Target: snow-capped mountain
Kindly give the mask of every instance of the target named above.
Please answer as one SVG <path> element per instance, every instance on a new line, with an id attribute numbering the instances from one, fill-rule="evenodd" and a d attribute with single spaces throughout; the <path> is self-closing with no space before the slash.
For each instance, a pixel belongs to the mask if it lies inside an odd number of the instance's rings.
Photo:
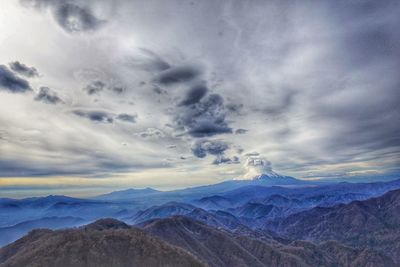
<path id="1" fill-rule="evenodd" d="M 306 183 L 305 181 L 294 178 L 295 177 L 281 175 L 275 172 L 271 171 L 272 172 L 263 173 L 259 175 L 254 176 L 250 181 L 257 184 L 268 185 L 294 185 Z"/>
<path id="2" fill-rule="evenodd" d="M 273 179 L 284 178 L 289 177 L 277 173 L 271 170 L 272 171 L 265 172 L 261 174 L 255 176 L 250 180 L 256 180 Z"/>

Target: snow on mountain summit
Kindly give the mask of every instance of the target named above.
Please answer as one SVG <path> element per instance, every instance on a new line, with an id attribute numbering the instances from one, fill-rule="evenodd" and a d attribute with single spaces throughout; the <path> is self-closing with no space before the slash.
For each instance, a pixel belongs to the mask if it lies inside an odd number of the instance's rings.
<path id="1" fill-rule="evenodd" d="M 286 176 L 281 175 L 277 173 L 272 170 L 271 162 L 262 157 L 258 156 L 249 156 L 246 161 L 244 167 L 245 167 L 247 171 L 245 175 L 240 179 L 247 180 L 262 180 L 274 178 L 274 179 L 279 178 L 285 178 Z"/>
<path id="2" fill-rule="evenodd" d="M 286 176 L 281 175 L 271 170 L 272 171 L 265 172 L 261 174 L 254 176 L 250 179 L 254 180 L 259 180 L 275 178 L 285 178 Z"/>

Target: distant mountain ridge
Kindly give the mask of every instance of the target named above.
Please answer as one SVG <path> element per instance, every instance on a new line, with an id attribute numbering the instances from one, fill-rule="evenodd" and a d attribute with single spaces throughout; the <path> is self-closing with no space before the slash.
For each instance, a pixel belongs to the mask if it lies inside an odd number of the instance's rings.
<path id="1" fill-rule="evenodd" d="M 311 185 L 316 183 L 314 182 L 310 182 L 298 179 L 288 176 L 280 175 L 272 171 L 271 172 L 255 176 L 253 179 L 234 179 L 215 184 L 193 187 L 182 189 L 178 189 L 170 191 L 159 191 L 152 188 L 138 189 L 130 189 L 118 191 L 114 191 L 106 194 L 96 196 L 91 199 L 98 200 L 109 200 L 107 201 L 116 200 L 133 199 L 146 196 L 159 197 L 170 197 L 174 195 L 179 195 L 183 197 L 186 195 L 191 197 L 195 194 L 208 194 L 219 193 L 235 189 L 240 187 L 249 185 L 272 186 L 276 185 L 287 186 L 291 185 L 294 186 Z M 170 201 L 174 201 L 174 199 L 170 199 Z"/>
<path id="2" fill-rule="evenodd" d="M 335 240 L 351 246 L 362 247 L 369 247 L 380 250 L 393 258 L 400 265 L 400 188 L 386 193 L 382 196 L 361 201 L 354 201 L 348 204 L 341 204 L 331 207 L 318 207 L 305 211 L 291 215 L 286 218 L 278 219 L 266 223 L 265 228 L 276 232 L 285 237 L 293 239 L 301 239 L 319 242 L 329 240 Z"/>
<path id="3" fill-rule="evenodd" d="M 45 217 L 40 219 L 32 220 L 27 221 L 19 223 L 13 226 L 5 227 L 0 228 L 0 237 L 1 235 L 0 243 L 0 247 L 7 244 L 12 242 L 23 236 L 28 232 L 34 229 L 39 228 L 57 229 L 66 228 L 83 225 L 88 222 L 78 217 L 66 216 L 68 217 Z"/>
<path id="4" fill-rule="evenodd" d="M 124 190 L 116 191 L 101 195 L 95 197 L 92 199 L 101 200 L 119 200 L 123 199 L 139 197 L 151 194 L 159 193 L 162 192 L 149 187 L 142 189 L 134 189 L 132 188 Z"/>

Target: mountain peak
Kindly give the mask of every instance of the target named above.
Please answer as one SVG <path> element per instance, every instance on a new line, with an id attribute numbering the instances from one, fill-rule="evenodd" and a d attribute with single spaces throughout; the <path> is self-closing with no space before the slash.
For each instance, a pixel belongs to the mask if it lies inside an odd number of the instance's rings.
<path id="1" fill-rule="evenodd" d="M 83 227 L 83 228 L 87 229 L 96 230 L 101 230 L 120 229 L 127 229 L 131 228 L 131 227 L 123 222 L 119 221 L 115 219 L 110 218 L 106 218 L 104 219 L 100 219 L 90 224 Z"/>
<path id="2" fill-rule="evenodd" d="M 286 176 L 281 175 L 271 170 L 272 171 L 265 172 L 261 174 L 257 175 L 252 178 L 252 180 L 260 180 L 280 178 L 285 178 Z"/>

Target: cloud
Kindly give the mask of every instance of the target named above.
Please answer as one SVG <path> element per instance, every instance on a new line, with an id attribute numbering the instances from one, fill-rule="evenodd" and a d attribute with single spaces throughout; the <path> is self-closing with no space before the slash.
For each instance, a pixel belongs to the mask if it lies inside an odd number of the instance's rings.
<path id="1" fill-rule="evenodd" d="M 103 91 L 106 89 L 116 94 L 122 94 L 125 90 L 126 89 L 122 86 L 116 85 L 117 86 L 108 85 L 104 82 L 100 80 L 94 80 L 85 86 L 82 90 L 86 92 L 89 95 L 98 95 Z"/>
<path id="2" fill-rule="evenodd" d="M 144 5 L 138 1 L 30 0 L 44 10 L 42 17 L 19 8 L 17 1 L 3 1 L 11 16 L 4 22 L 3 33 L 8 39 L 1 47 L 7 64 L 14 58 L 45 72 L 40 81 L 51 87 L 81 110 L 113 110 L 108 119 L 116 121 L 117 115 L 131 110 L 133 101 L 140 118 L 136 125 L 119 123 L 103 132 L 96 123 L 87 123 L 88 115 L 80 121 L 76 115 L 65 114 L 59 109 L 28 109 L 32 99 L 3 93 L 0 99 L 0 120 L 2 128 L 12 133 L 5 137 L 27 140 L 26 131 L 14 132 L 26 128 L 42 130 L 44 145 L 64 134 L 58 131 L 54 134 L 54 125 L 62 124 L 64 130 L 75 137 L 92 137 L 78 141 L 75 147 L 83 147 L 102 134 L 107 135 L 102 142 L 114 158 L 130 156 L 129 148 L 135 148 L 140 159 L 146 153 L 155 153 L 144 160 L 150 162 L 179 158 L 195 140 L 219 138 L 231 146 L 215 163 L 227 162 L 240 152 L 258 151 L 274 163 L 274 167 L 296 177 L 307 177 L 337 173 L 377 170 L 383 172 L 399 166 L 400 144 L 400 106 L 399 102 L 400 34 L 398 30 L 400 5 L 399 1 L 317 1 L 319 3 L 278 1 L 198 1 L 195 7 L 171 1 L 150 1 Z M 66 30 L 57 24 L 54 13 L 65 3 L 85 8 L 96 18 L 110 20 L 110 30 L 84 35 Z M 50 145 L 36 148 L 38 141 L 36 136 L 25 143 L 7 142 L 8 155 L 23 155 L 29 150 L 34 155 L 54 156 Z M 97 93 L 108 95 L 97 102 L 82 96 L 82 88 L 94 81 L 102 81 L 107 85 Z M 27 79 L 23 90 L 5 89 L 1 81 L 1 90 L 22 92 L 38 83 L 12 71 L 14 77 Z M 155 140 L 158 135 L 145 130 L 149 126 L 167 131 L 166 124 L 171 135 Z M 183 162 L 188 170 L 202 169 L 197 159 L 193 157 Z M 78 70 L 95 69 L 96 73 L 82 78 L 70 75 Z M 192 88 L 200 84 L 208 88 L 206 93 Z M 124 88 L 124 92 L 112 94 L 112 86 Z M 141 127 L 134 134 L 124 126 Z M 40 45 L 40 54 L 32 47 L 32 43 Z M 237 165 L 230 165 L 231 171 L 240 171 Z M 209 178 L 213 168 L 205 168 Z M 169 145 L 175 145 L 177 149 L 165 149 Z M 209 155 L 210 163 L 218 156 Z M 202 62 L 200 68 L 191 62 Z M 76 34 L 71 38 L 64 31 Z M 36 122 L 45 116 L 46 121 Z M 71 158 L 81 155 L 78 151 Z M 196 179 L 201 176 L 190 175 Z M 26 42 L 27 33 L 30 41 Z"/>
<path id="3" fill-rule="evenodd" d="M 142 138 L 160 138 L 165 137 L 165 133 L 161 130 L 156 128 L 147 128 L 145 131 L 137 133 L 139 134 L 136 134 Z M 167 148 L 176 148 L 176 146 L 170 146 Z"/>
<path id="4" fill-rule="evenodd" d="M 200 140 L 195 142 L 192 146 L 191 150 L 194 155 L 199 158 L 204 158 L 208 155 L 212 155 L 216 157 L 215 158 L 212 163 L 213 165 L 230 164 L 236 164 L 240 163 L 238 156 L 229 157 L 225 156 L 225 152 L 230 148 L 227 142 L 216 140 Z"/>
<path id="5" fill-rule="evenodd" d="M 185 96 L 183 100 L 178 104 L 181 106 L 186 106 L 198 103 L 207 93 L 208 89 L 205 85 L 199 84 L 201 85 L 196 85 L 191 88 L 187 91 Z"/>
<path id="6" fill-rule="evenodd" d="M 269 103 L 264 107 L 261 108 L 261 111 L 271 116 L 272 115 L 280 115 L 286 113 L 294 106 L 295 102 L 295 98 L 298 93 L 297 91 L 290 89 L 286 89 L 278 92 L 272 91 L 271 94 L 272 94 L 274 98 L 274 102 L 273 103 Z"/>
<path id="7" fill-rule="evenodd" d="M 113 123 L 115 119 L 116 120 L 117 120 L 129 123 L 136 123 L 137 115 L 134 115 L 123 113 L 116 115 L 112 113 L 104 111 L 98 110 L 86 110 L 80 109 L 82 110 L 76 110 L 72 111 L 72 113 L 78 116 L 83 117 L 95 122 L 108 123 Z"/>
<path id="8" fill-rule="evenodd" d="M 161 72 L 166 70 L 170 68 L 171 66 L 170 64 L 159 55 L 157 54 L 153 51 L 149 49 L 144 48 L 140 48 L 140 52 L 141 52 L 140 56 L 133 57 L 129 60 L 128 64 L 129 66 L 147 71 L 154 72 Z"/>
<path id="9" fill-rule="evenodd" d="M 229 149 L 229 145 L 225 142 L 221 141 L 214 140 L 216 141 L 203 140 L 199 140 L 194 143 L 191 149 L 194 155 L 199 158 L 203 158 L 207 156 L 208 154 L 216 156 L 220 156 L 223 155 L 226 150 Z"/>
<path id="10" fill-rule="evenodd" d="M 23 93 L 32 90 L 30 85 L 29 82 L 17 76 L 12 72 L 4 65 L 0 65 L 0 91 L 1 89 L 14 93 Z"/>
<path id="11" fill-rule="evenodd" d="M 248 132 L 248 130 L 240 128 L 235 130 L 235 134 L 246 134 L 244 133 Z"/>
<path id="12" fill-rule="evenodd" d="M 176 111 L 176 115 L 174 119 L 177 128 L 186 131 L 190 135 L 194 137 L 203 137 L 212 136 L 220 134 L 232 133 L 232 128 L 229 127 L 226 121 L 226 112 L 224 107 L 223 98 L 218 94 L 211 94 L 203 98 L 199 103 L 186 106 L 181 106 Z"/>
<path id="13" fill-rule="evenodd" d="M 81 117 L 86 118 L 90 120 L 95 122 L 108 123 L 112 123 L 114 120 L 114 115 L 110 113 L 104 111 L 92 110 L 74 110 L 73 113 L 74 114 Z"/>
<path id="14" fill-rule="evenodd" d="M 112 91 L 115 93 L 119 94 L 123 93 L 125 89 L 124 88 L 119 86 L 116 86 L 108 89 Z"/>
<path id="15" fill-rule="evenodd" d="M 86 151 L 80 150 L 81 154 L 75 155 L 75 159 L 69 159 L 71 164 L 66 164 L 65 161 L 53 158 L 47 158 L 44 162 L 37 159 L 25 159 L 9 161 L 0 158 L 0 177 L 34 177 L 57 176 L 67 175 L 72 176 L 103 177 L 109 173 L 134 171 L 139 169 L 156 168 L 164 168 L 170 166 L 166 163 L 152 163 L 136 160 L 108 155 L 100 155 L 94 151 Z"/>
<path id="16" fill-rule="evenodd" d="M 40 90 L 36 97 L 34 98 L 36 101 L 40 101 L 49 104 L 54 104 L 63 103 L 62 99 L 58 97 L 58 95 L 47 87 L 40 87 Z"/>
<path id="17" fill-rule="evenodd" d="M 60 26 L 67 32 L 71 34 L 79 33 L 84 32 L 92 32 L 97 30 L 103 26 L 106 22 L 105 20 L 97 18 L 90 8 L 87 6 L 81 6 L 77 4 L 74 0 L 67 1 L 59 0 L 20 0 L 23 4 L 34 7 L 38 9 L 50 8 L 56 22 Z"/>
<path id="18" fill-rule="evenodd" d="M 253 156 L 257 156 L 261 155 L 257 152 L 249 152 L 251 153 L 247 153 L 243 156 L 251 157 Z"/>
<path id="19" fill-rule="evenodd" d="M 93 81 L 85 87 L 82 89 L 87 92 L 88 95 L 98 94 L 102 91 L 103 91 L 106 85 L 104 82 L 100 81 Z"/>
<path id="20" fill-rule="evenodd" d="M 245 179 L 250 179 L 258 175 L 264 174 L 268 174 L 273 172 L 272 169 L 272 165 L 270 161 L 261 156 L 249 156 L 246 161 L 244 165 L 245 168 L 247 172 L 244 176 Z"/>
<path id="21" fill-rule="evenodd" d="M 215 165 L 226 164 L 239 164 L 240 162 L 239 158 L 236 156 L 234 156 L 231 158 L 223 156 L 219 156 L 211 163 Z"/>
<path id="22" fill-rule="evenodd" d="M 69 3 L 65 3 L 56 7 L 54 13 L 55 19 L 60 26 L 66 31 L 70 33 L 87 32 L 94 31 L 98 29 L 104 25 L 105 21 L 98 18 L 94 15 L 90 9 L 85 7 L 81 7 L 75 4 Z"/>
<path id="23" fill-rule="evenodd" d="M 192 65 L 180 65 L 182 66 L 171 67 L 166 70 L 162 71 L 155 79 L 159 84 L 168 86 L 169 85 L 190 81 L 198 77 L 202 72 L 200 68 L 196 66 Z"/>
<path id="24" fill-rule="evenodd" d="M 124 113 L 117 115 L 116 119 L 122 121 L 132 123 L 136 123 L 137 115 L 132 115 Z"/>
<path id="25" fill-rule="evenodd" d="M 24 64 L 20 63 L 19 61 L 16 61 L 9 63 L 10 68 L 15 72 L 16 72 L 21 75 L 23 75 L 30 78 L 39 76 L 39 74 L 36 68 L 32 67 L 29 67 Z"/>
<path id="26" fill-rule="evenodd" d="M 227 106 L 226 107 L 228 111 L 236 114 L 240 114 L 240 111 L 243 109 L 244 105 L 242 104 L 233 103 L 229 103 L 225 105 Z"/>
<path id="27" fill-rule="evenodd" d="M 157 86 L 153 86 L 152 90 L 157 94 L 161 95 L 162 94 L 167 94 L 167 91 L 162 89 L 161 88 Z"/>

